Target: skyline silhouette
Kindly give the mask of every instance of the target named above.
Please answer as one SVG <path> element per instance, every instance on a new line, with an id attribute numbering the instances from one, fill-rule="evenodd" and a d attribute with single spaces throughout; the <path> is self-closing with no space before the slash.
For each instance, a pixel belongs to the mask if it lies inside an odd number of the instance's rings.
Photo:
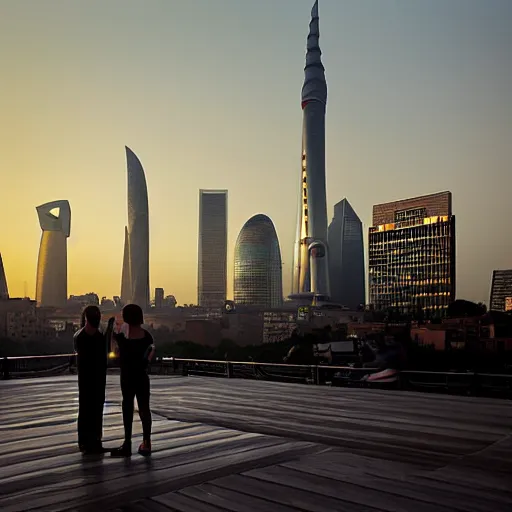
<path id="1" fill-rule="evenodd" d="M 0 246 L 11 296 L 34 295 L 40 230 L 34 206 L 59 198 L 68 199 L 73 210 L 73 234 L 68 241 L 68 291 L 74 295 L 92 291 L 105 296 L 119 295 L 126 203 L 125 145 L 132 147 L 144 164 L 148 186 L 150 223 L 150 288 L 162 287 L 182 304 L 196 302 L 197 278 L 198 189 L 229 189 L 228 240 L 228 297 L 232 297 L 234 247 L 239 230 L 253 214 L 268 214 L 277 229 L 283 260 L 283 293 L 289 294 L 297 207 L 297 174 L 300 168 L 301 118 L 300 98 L 311 0 L 245 2 L 196 0 L 142 3 L 131 0 L 106 2 L 0 1 L 0 57 L 4 63 L 5 89 L 0 101 L 3 114 L 0 137 L 0 165 L 3 181 L 0 191 Z M 444 190 L 453 192 L 453 210 L 457 218 L 457 297 L 488 302 L 492 269 L 511 267 L 512 233 L 510 213 L 512 118 L 512 70 L 510 66 L 512 3 L 502 0 L 481 3 L 475 0 L 374 2 L 322 0 L 320 6 L 322 53 L 329 89 L 329 106 L 326 117 L 326 163 L 328 218 L 332 217 L 333 205 L 346 196 L 363 222 L 366 247 L 373 205 Z"/>

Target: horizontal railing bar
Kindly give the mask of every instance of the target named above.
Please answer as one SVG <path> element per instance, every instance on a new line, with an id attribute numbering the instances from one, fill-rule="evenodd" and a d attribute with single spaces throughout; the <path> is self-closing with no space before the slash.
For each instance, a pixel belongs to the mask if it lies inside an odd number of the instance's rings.
<path id="1" fill-rule="evenodd" d="M 166 357 L 159 359 L 154 363 L 163 362 L 192 363 L 227 365 L 264 366 L 272 367 L 313 369 L 326 370 L 343 370 L 355 372 L 378 372 L 379 368 L 366 368 L 346 366 L 324 365 L 312 365 L 247 361 L 229 361 L 223 360 L 193 359 Z M 429 375 L 469 377 L 506 378 L 512 378 L 512 374 L 503 374 L 481 373 L 469 371 L 467 372 L 461 372 L 417 370 L 404 370 L 399 372 L 404 375 Z M 66 354 L 40 355 L 16 356 L 8 356 L 0 357 L 0 360 L 17 361 L 36 359 L 67 358 L 76 356 L 76 353 L 68 353 Z"/>
<path id="2" fill-rule="evenodd" d="M 4 359 L 11 360 L 16 360 L 37 359 L 53 358 L 62 357 L 71 357 L 77 355 L 73 353 L 71 354 L 64 354 L 44 355 L 40 355 L 18 356 L 10 356 L 0 357 L 0 360 Z"/>

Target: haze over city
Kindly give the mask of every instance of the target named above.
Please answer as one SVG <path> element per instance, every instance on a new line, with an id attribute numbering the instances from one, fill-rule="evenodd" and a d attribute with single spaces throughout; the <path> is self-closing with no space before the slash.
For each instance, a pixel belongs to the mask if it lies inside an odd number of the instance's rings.
<path id="1" fill-rule="evenodd" d="M 198 188 L 228 189 L 228 296 L 232 294 L 234 245 L 240 228 L 252 214 L 264 213 L 273 219 L 282 248 L 284 295 L 289 291 L 296 220 L 302 115 L 300 100 L 307 29 L 303 16 L 311 7 L 311 0 L 240 2 L 233 0 L 169 2 L 99 1 L 68 3 L 51 1 L 0 2 L 0 57 L 4 63 L 4 93 L 0 99 L 3 117 L 0 145 L 0 165 L 2 169 L 0 244 L 11 296 L 34 295 L 37 255 L 40 233 L 35 206 L 56 199 L 69 199 L 73 211 L 68 263 L 69 293 L 119 294 L 126 209 L 126 144 L 136 152 L 145 169 L 149 196 L 151 289 L 161 285 L 182 304 L 197 302 Z M 347 196 L 367 228 L 371 224 L 372 204 L 450 189 L 457 221 L 457 297 L 488 302 L 491 270 L 510 267 L 511 240 L 510 213 L 512 118 L 512 71 L 510 65 L 512 6 L 508 1 L 386 2 L 322 0 L 321 43 L 329 93 L 326 121 L 326 164 L 329 221 L 334 203 Z"/>

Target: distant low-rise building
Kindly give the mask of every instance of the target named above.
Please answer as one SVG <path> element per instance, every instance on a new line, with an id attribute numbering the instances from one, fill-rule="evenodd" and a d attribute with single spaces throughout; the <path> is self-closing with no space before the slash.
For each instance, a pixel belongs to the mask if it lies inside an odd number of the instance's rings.
<path id="1" fill-rule="evenodd" d="M 185 334 L 184 334 L 186 341 L 208 346 L 215 346 L 219 344 L 222 338 L 221 329 L 222 331 L 220 320 L 192 319 L 194 320 L 186 320 L 185 327 Z"/>
<path id="2" fill-rule="evenodd" d="M 289 311 L 272 310 L 263 312 L 263 343 L 274 343 L 283 341 L 290 338 L 297 326 L 296 321 L 296 314 Z"/>
<path id="3" fill-rule="evenodd" d="M 55 337 L 55 329 L 50 325 L 45 308 L 36 308 L 36 302 L 28 299 L 19 299 L 15 298 L 0 302 L 0 338 L 5 338 L 13 340 L 27 340 L 50 339 Z"/>
<path id="4" fill-rule="evenodd" d="M 95 305 L 99 306 L 100 302 L 99 298 L 97 294 L 92 292 L 81 295 L 70 295 L 69 300 L 68 298 L 68 303 L 81 305 L 79 306 Z"/>
<path id="5" fill-rule="evenodd" d="M 502 351 L 512 350 L 512 320 L 505 314 L 492 311 L 481 316 L 452 319 L 445 319 L 442 324 L 429 324 L 411 327 L 411 340 L 421 346 L 430 346 L 438 350 L 460 349 L 465 348 L 481 350 Z"/>

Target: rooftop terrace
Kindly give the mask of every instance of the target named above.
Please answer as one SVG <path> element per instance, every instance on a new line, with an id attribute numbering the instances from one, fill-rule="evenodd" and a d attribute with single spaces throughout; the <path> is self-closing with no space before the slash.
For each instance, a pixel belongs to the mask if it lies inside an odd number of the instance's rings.
<path id="1" fill-rule="evenodd" d="M 448 511 L 512 511 L 512 406 L 511 401 L 365 389 L 337 388 L 260 381 L 176 376 L 152 377 L 152 407 L 154 411 L 154 454 L 149 460 L 136 455 L 129 460 L 81 456 L 76 443 L 77 384 L 75 375 L 0 381 L 0 508 L 3 512 L 32 510 L 161 511 L 205 512 L 367 511 L 441 512 Z M 105 413 L 104 443 L 116 447 L 123 437 L 118 377 L 109 375 Z M 137 417 L 134 423 L 137 444 L 141 432 Z"/>

